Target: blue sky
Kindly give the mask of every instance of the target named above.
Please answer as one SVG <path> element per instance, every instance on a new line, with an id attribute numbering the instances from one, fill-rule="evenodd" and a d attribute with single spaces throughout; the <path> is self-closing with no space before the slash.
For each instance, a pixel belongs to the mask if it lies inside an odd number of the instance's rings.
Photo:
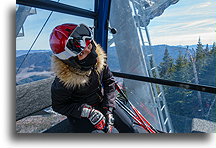
<path id="1" fill-rule="evenodd" d="M 211 44 L 216 41 L 216 34 L 215 30 L 216 24 L 216 4 L 215 0 L 181 0 L 174 5 L 172 5 L 166 9 L 162 15 L 153 19 L 150 23 L 148 27 L 151 39 L 153 45 L 163 44 L 174 45 L 192 45 L 197 44 L 198 38 L 200 37 L 203 44 Z M 24 25 L 24 30 L 25 36 L 16 39 L 16 46 L 17 50 L 23 49 L 24 50 L 28 50 L 33 42 L 45 21 L 50 13 L 50 11 L 42 10 L 37 8 L 37 14 L 28 17 Z M 79 23 L 85 23 L 88 25 L 93 26 L 93 20 L 80 17 L 63 14 L 58 13 L 54 12 L 40 36 L 38 40 L 32 49 L 49 49 L 49 36 L 53 28 L 58 25 L 64 23 L 72 22 Z M 67 0 L 61 0 L 61 2 L 90 10 L 94 10 L 94 5 L 93 0 L 75 0 L 71 1 Z"/>
<path id="2" fill-rule="evenodd" d="M 198 38 L 200 37 L 203 44 L 211 44 L 216 41 L 216 0 L 179 0 L 179 2 L 174 5 L 172 5 L 167 9 L 166 9 L 162 15 L 153 19 L 150 23 L 148 27 L 151 37 L 152 44 L 158 44 L 181 45 L 190 45 L 197 44 Z"/>
<path id="3" fill-rule="evenodd" d="M 75 23 L 77 24 L 84 23 L 90 26 L 93 26 L 94 21 L 91 19 L 76 16 L 54 12 L 53 13 L 50 18 L 40 35 L 40 36 L 35 44 L 32 49 L 33 50 L 39 50 L 50 49 L 49 42 L 49 37 L 52 30 L 55 26 L 65 23 Z M 51 12 L 51 11 L 44 10 L 40 9 L 37 9 L 37 14 L 28 16 L 24 24 L 24 37 L 20 37 L 16 38 L 16 49 L 19 50 L 28 50 L 32 44 L 37 35 L 45 22 Z M 60 2 L 89 10 L 93 10 L 94 9 L 94 5 L 93 0 L 60 0 Z"/>

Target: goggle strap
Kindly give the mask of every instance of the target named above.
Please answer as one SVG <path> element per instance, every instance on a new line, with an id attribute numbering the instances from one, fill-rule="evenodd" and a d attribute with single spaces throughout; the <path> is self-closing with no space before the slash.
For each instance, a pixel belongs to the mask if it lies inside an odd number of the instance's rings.
<path id="1" fill-rule="evenodd" d="M 76 54 L 74 54 L 74 53 L 66 51 L 70 49 L 68 49 L 60 53 L 56 54 L 53 54 L 56 56 L 60 59 L 64 60 L 68 59 Z M 67 48 L 67 47 L 66 46 L 66 48 Z"/>

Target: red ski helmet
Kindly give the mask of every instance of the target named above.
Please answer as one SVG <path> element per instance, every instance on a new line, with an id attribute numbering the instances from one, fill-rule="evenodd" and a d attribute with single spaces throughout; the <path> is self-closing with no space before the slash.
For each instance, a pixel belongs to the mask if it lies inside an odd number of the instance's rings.
<path id="1" fill-rule="evenodd" d="M 84 49 L 86 45 L 87 47 L 92 40 L 92 32 L 90 28 L 83 24 L 78 25 L 74 24 L 61 24 L 63 25 L 56 26 L 53 30 L 50 36 L 50 46 L 55 56 L 62 60 L 66 60 L 72 57 L 79 55 Z"/>

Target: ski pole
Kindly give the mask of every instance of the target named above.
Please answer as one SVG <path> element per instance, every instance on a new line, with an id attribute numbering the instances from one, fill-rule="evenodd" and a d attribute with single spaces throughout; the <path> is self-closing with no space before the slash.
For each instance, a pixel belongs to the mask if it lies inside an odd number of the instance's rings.
<path id="1" fill-rule="evenodd" d="M 126 99 L 136 114 L 138 119 L 144 124 L 145 124 L 149 125 L 145 127 L 149 128 L 147 129 L 153 133 L 159 133 L 159 131 L 154 128 L 147 120 L 135 107 L 128 99 L 124 93 L 120 88 L 120 87 L 116 82 L 115 84 L 116 88 L 119 93 Z"/>
<path id="2" fill-rule="evenodd" d="M 155 128 L 151 126 L 151 125 L 140 113 L 133 105 L 132 107 L 134 111 L 142 122 L 147 124 L 148 126 L 147 127 L 150 132 L 151 130 L 151 133 L 157 133 L 159 132 L 155 129 L 153 129 Z"/>
<path id="3" fill-rule="evenodd" d="M 119 106 L 121 108 L 130 116 L 136 121 L 138 125 L 142 127 L 149 133 L 152 133 L 147 129 L 146 125 L 144 125 L 139 119 L 138 120 L 136 116 L 129 108 L 122 104 L 122 102 L 120 100 L 116 99 L 116 102 Z"/>

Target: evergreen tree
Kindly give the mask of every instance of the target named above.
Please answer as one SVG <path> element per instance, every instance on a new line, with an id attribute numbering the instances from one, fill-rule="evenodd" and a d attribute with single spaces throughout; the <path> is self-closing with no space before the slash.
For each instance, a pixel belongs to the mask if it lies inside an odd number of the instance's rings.
<path id="1" fill-rule="evenodd" d="M 204 85 L 211 86 L 215 87 L 216 85 L 216 81 L 215 77 L 216 73 L 216 51 L 216 47 L 214 42 L 213 45 L 211 49 L 204 59 L 202 60 L 205 61 L 205 64 L 202 65 L 202 67 L 199 72 L 200 74 L 199 73 L 200 84 Z M 202 94 L 203 105 L 204 109 L 204 113 L 207 120 L 216 121 L 215 110 L 215 100 L 216 96 L 215 94 L 203 93 Z"/>
<path id="2" fill-rule="evenodd" d="M 181 89 L 174 87 L 164 87 L 165 97 L 167 101 L 167 104 L 169 108 L 170 113 L 183 116 L 191 117 L 193 109 L 191 106 L 193 106 L 194 99 L 191 99 L 192 91 L 190 90 L 185 89 Z M 176 59 L 175 64 L 173 61 L 167 60 L 169 56 L 167 51 L 165 50 L 163 62 L 159 65 L 162 67 L 163 66 L 166 67 L 167 73 L 170 79 L 175 81 L 190 82 L 192 75 L 191 71 L 191 67 L 190 63 L 187 58 L 187 56 L 182 54 L 182 52 L 179 52 L 178 58 Z M 164 63 L 172 63 L 172 66 L 169 67 L 169 71 L 168 68 L 168 64 L 164 65 L 166 64 Z"/>
<path id="3" fill-rule="evenodd" d="M 170 80 L 186 82 L 192 83 L 196 84 L 197 79 L 198 84 L 212 86 L 216 87 L 216 81 L 215 77 L 216 69 L 216 44 L 214 43 L 210 50 L 208 43 L 205 48 L 204 48 L 201 42 L 200 38 L 199 38 L 197 46 L 195 50 L 195 54 L 188 58 L 189 57 L 180 52 L 174 63 L 174 61 L 169 54 L 168 50 L 166 47 L 164 54 L 163 60 L 160 64 L 159 70 L 161 78 L 170 79 Z M 203 118 L 216 122 L 215 109 L 215 103 L 216 95 L 214 94 L 206 93 L 197 91 L 193 91 L 188 89 L 183 89 L 174 87 L 164 86 L 164 92 L 168 107 L 171 114 L 179 115 L 191 118 Z"/>
<path id="4" fill-rule="evenodd" d="M 204 49 L 203 50 L 203 46 L 201 42 L 200 38 L 199 38 L 196 50 L 196 58 L 195 56 L 196 60 L 195 58 L 196 62 L 196 67 L 198 75 L 199 82 L 201 78 L 202 80 L 202 78 L 201 74 L 204 73 L 206 73 L 206 69 L 204 68 L 207 64 L 208 66 L 208 59 L 207 57 L 206 59 L 207 55 Z"/>
<path id="5" fill-rule="evenodd" d="M 208 64 L 211 57 L 210 54 L 211 54 L 210 51 L 208 44 L 206 44 L 206 46 L 204 50 L 205 54 L 204 59 L 204 66 L 206 66 Z"/>
<path id="6" fill-rule="evenodd" d="M 205 57 L 205 51 L 203 50 L 203 46 L 201 42 L 201 39 L 199 38 L 196 50 L 196 59 L 198 60 L 199 59 L 203 59 L 201 58 Z"/>
<path id="7" fill-rule="evenodd" d="M 197 91 L 196 93 L 194 90 L 192 94 L 194 95 L 191 95 L 191 100 L 195 101 L 192 103 L 198 102 L 195 104 L 199 104 L 199 106 L 193 105 L 193 114 L 197 114 L 197 110 L 198 111 L 201 111 L 199 112 L 198 113 L 199 115 L 203 116 L 203 110 L 202 99 L 201 92 Z M 196 66 L 196 58 L 190 51 L 188 47 L 187 48 L 188 55 L 190 60 L 189 59 L 190 63 L 189 66 L 192 67 L 192 71 L 191 69 L 192 72 L 191 79 L 195 81 L 192 81 L 192 83 L 199 84 L 198 75 L 197 69 Z"/>
<path id="8" fill-rule="evenodd" d="M 210 51 L 210 54 L 215 55 L 216 53 L 216 43 L 214 42 Z"/>
<path id="9" fill-rule="evenodd" d="M 205 50 L 205 54 L 208 55 L 209 55 L 209 48 L 207 43 Z"/>
<path id="10" fill-rule="evenodd" d="M 174 70 L 174 62 L 173 58 L 169 55 L 168 49 L 166 46 L 163 59 L 163 63 L 162 61 L 159 66 L 160 77 L 166 79 L 170 79 L 171 75 Z"/>
<path id="11" fill-rule="evenodd" d="M 202 61 L 198 61 L 197 65 L 198 64 L 200 64 L 199 67 L 199 74 L 200 84 L 205 85 L 215 86 L 215 74 L 216 58 L 216 47 L 214 42 L 213 45 L 211 49 Z"/>
<path id="12" fill-rule="evenodd" d="M 184 56 L 180 50 L 178 57 L 175 62 L 175 72 L 173 80 L 187 82 L 190 80 L 190 75 L 188 74 L 192 72 L 189 71 L 189 63 L 185 54 Z"/>
<path id="13" fill-rule="evenodd" d="M 154 68 L 154 66 L 153 57 L 151 55 L 150 60 L 150 67 L 153 68 Z M 156 70 L 157 69 L 152 69 L 152 75 L 155 79 L 157 77 Z"/>

